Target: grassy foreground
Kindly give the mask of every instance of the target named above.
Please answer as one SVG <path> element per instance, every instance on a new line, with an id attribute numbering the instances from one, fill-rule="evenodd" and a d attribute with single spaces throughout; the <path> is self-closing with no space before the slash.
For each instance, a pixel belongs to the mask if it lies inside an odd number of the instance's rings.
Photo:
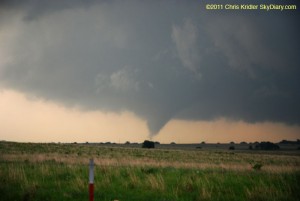
<path id="1" fill-rule="evenodd" d="M 300 200 L 300 160 L 299 153 L 290 154 L 286 153 L 269 152 L 263 153 L 251 152 L 200 150 L 162 150 L 158 149 L 150 150 L 134 148 L 103 147 L 83 145 L 43 144 L 31 144 L 0 142 L 0 200 L 14 201 L 39 200 L 47 201 L 88 200 L 88 162 L 90 157 L 95 158 L 96 165 L 95 170 L 95 201 L 99 200 L 108 201 L 114 200 L 143 201 L 167 201 L 230 200 Z M 255 169 L 255 165 L 262 166 Z"/>

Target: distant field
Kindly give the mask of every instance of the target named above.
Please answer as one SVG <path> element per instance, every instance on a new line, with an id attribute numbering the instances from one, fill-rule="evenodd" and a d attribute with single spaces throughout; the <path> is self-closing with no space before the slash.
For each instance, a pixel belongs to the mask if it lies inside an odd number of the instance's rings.
<path id="1" fill-rule="evenodd" d="M 94 158 L 96 163 L 95 172 L 95 200 L 108 201 L 114 200 L 127 201 L 165 201 L 238 200 L 300 200 L 300 153 L 296 146 L 286 146 L 282 149 L 277 151 L 266 151 L 248 150 L 249 145 L 234 145 L 236 150 L 228 150 L 230 144 L 164 145 L 157 145 L 155 149 L 143 149 L 137 144 L 124 145 L 112 144 L 44 144 L 0 142 L 0 200 L 11 201 L 47 200 L 60 201 L 88 200 L 88 166 L 89 158 Z"/>

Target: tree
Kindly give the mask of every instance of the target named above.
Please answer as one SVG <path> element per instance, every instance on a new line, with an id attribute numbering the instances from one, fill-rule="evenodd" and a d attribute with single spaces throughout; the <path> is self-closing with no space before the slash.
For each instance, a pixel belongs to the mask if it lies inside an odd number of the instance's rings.
<path id="1" fill-rule="evenodd" d="M 142 148 L 155 148 L 155 143 L 152 141 L 145 140 L 142 145 Z"/>
<path id="2" fill-rule="evenodd" d="M 262 142 L 256 145 L 255 146 L 256 149 L 263 150 L 277 150 L 281 148 L 276 144 L 269 142 Z"/>

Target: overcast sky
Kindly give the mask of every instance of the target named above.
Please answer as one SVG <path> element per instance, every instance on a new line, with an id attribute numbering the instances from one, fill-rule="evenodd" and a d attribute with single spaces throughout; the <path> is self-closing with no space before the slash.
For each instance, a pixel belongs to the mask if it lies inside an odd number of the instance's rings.
<path id="1" fill-rule="evenodd" d="M 24 0 L 22 1 L 0 1 L 0 118 L 4 123 L 0 123 L 0 139 L 20 141 L 62 141 L 79 140 L 138 141 L 151 137 L 165 141 L 199 141 L 203 138 L 213 141 L 222 141 L 238 139 L 253 140 L 258 139 L 273 140 L 272 132 L 279 139 L 300 139 L 300 66 L 299 11 L 222 11 L 205 11 L 203 1 L 105 1 L 92 1 L 68 0 L 52 1 Z M 184 139 L 188 132 L 190 136 L 189 140 Z"/>

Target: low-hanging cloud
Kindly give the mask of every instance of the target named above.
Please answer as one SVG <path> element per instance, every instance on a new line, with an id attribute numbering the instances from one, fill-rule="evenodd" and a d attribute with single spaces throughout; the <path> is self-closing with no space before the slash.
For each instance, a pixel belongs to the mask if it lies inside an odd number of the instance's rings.
<path id="1" fill-rule="evenodd" d="M 3 0 L 0 10 L 0 87 L 5 88 L 12 88 L 44 98 L 59 102 L 69 106 L 79 106 L 85 110 L 121 111 L 126 110 L 132 111 L 147 121 L 150 132 L 153 136 L 171 119 L 211 120 L 222 117 L 250 122 L 258 122 L 271 121 L 295 124 L 300 124 L 299 68 L 300 62 L 298 55 L 300 51 L 297 23 L 298 13 L 263 14 L 259 11 L 256 16 L 248 13 L 239 13 L 239 18 L 229 13 L 214 13 L 204 12 L 198 2 L 192 2 L 150 1 L 146 2 L 134 1 L 48 1 L 45 5 L 37 1 L 24 1 L 18 4 Z"/>
<path id="2" fill-rule="evenodd" d="M 191 22 L 187 20 L 182 27 L 175 25 L 172 28 L 172 38 L 176 46 L 176 51 L 177 49 L 179 59 L 180 59 L 183 66 L 196 73 L 199 66 L 199 61 L 201 56 L 198 51 L 197 42 L 197 37 L 198 35 L 196 26 Z"/>

